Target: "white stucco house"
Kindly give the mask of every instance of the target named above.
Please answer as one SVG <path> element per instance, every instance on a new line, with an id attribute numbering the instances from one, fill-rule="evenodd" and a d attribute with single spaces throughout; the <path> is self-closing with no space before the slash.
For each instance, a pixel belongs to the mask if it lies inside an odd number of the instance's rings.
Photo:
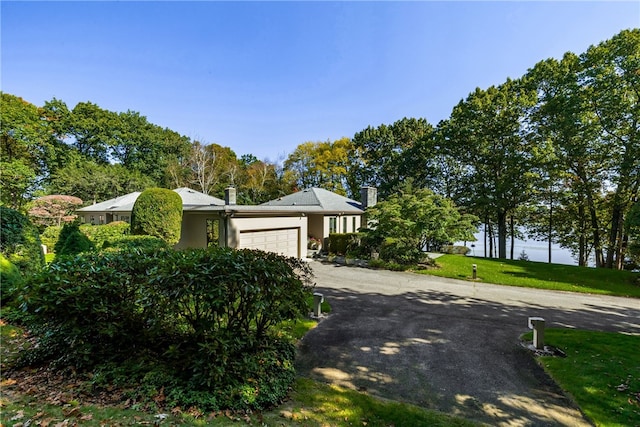
<path id="1" fill-rule="evenodd" d="M 371 187 L 362 187 L 362 202 L 356 201 L 320 188 L 310 188 L 258 205 L 236 205 L 236 190 L 232 188 L 225 189 L 225 201 L 187 188 L 174 189 L 183 199 L 183 216 L 180 242 L 176 243 L 176 248 L 205 248 L 212 244 L 235 248 L 251 248 L 274 252 L 293 257 L 303 258 L 307 256 L 307 241 L 310 236 L 323 241 L 332 233 L 355 232 L 361 227 L 365 208 L 376 203 L 376 189 Z M 140 193 L 133 193 L 79 209 L 76 212 L 85 223 L 102 224 L 118 220 L 129 222 L 133 205 Z"/>

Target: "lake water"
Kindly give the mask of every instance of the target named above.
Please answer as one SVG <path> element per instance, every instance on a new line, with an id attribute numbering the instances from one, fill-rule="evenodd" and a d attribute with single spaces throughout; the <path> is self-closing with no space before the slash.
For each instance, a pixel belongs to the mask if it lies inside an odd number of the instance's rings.
<path id="1" fill-rule="evenodd" d="M 519 259 L 521 253 L 524 250 L 530 261 L 548 262 L 548 246 L 547 242 L 543 242 L 531 240 L 525 240 L 515 239 L 514 250 L 514 259 Z M 577 265 L 577 261 L 572 256 L 569 250 L 560 247 L 552 243 L 552 263 L 572 265 Z M 473 242 L 466 242 L 466 246 L 471 248 L 469 255 L 481 257 L 484 257 L 484 237 L 482 233 L 475 234 L 477 241 Z M 509 258 L 511 241 L 507 239 L 507 255 Z M 457 242 L 456 245 L 464 245 L 464 242 Z M 476 246 L 472 248 L 471 245 Z"/>

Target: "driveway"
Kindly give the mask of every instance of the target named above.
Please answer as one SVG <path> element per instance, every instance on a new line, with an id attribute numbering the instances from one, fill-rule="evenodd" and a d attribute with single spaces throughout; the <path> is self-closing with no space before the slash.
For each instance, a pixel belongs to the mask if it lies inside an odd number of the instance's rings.
<path id="1" fill-rule="evenodd" d="M 303 339 L 296 364 L 300 375 L 364 391 L 380 397 L 404 401 L 494 425 L 509 426 L 574 426 L 589 425 L 577 408 L 549 378 L 520 343 L 519 336 L 528 331 L 527 322 L 529 316 L 545 317 L 547 326 L 633 333 L 640 334 L 640 300 L 491 285 L 406 273 L 384 271 L 312 262 L 318 292 L 322 292 L 332 307 L 332 313 Z"/>

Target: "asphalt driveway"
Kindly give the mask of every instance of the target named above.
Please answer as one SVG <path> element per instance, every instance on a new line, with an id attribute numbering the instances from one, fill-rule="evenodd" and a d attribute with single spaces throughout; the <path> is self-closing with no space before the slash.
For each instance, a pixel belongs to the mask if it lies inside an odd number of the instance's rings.
<path id="1" fill-rule="evenodd" d="M 640 300 L 567 293 L 475 283 L 415 274 L 366 269 L 313 262 L 318 292 L 322 292 L 333 308 L 333 312 L 303 339 L 296 364 L 300 375 L 361 390 L 380 397 L 409 402 L 494 425 L 514 426 L 589 425 L 576 407 L 549 378 L 520 344 L 519 335 L 528 331 L 527 322 L 529 316 L 545 317 L 547 326 L 625 332 L 640 334 Z"/>

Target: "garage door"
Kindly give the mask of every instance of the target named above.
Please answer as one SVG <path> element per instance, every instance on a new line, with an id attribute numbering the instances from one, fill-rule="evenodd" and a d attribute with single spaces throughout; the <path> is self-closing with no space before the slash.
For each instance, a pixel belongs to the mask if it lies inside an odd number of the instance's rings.
<path id="1" fill-rule="evenodd" d="M 299 228 L 289 228 L 285 229 L 268 230 L 250 231 L 241 231 L 239 248 L 259 249 L 264 251 L 273 252 L 287 256 L 295 257 L 299 257 Z"/>

